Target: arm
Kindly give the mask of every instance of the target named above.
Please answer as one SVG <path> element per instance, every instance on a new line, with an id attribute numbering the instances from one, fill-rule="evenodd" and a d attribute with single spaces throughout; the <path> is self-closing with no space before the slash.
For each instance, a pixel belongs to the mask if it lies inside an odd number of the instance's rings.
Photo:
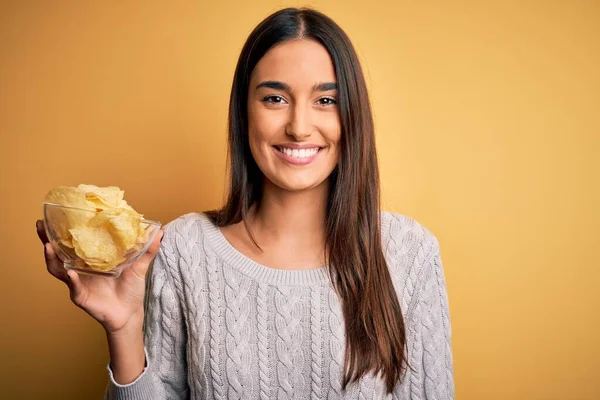
<path id="1" fill-rule="evenodd" d="M 181 285 L 177 270 L 178 262 L 176 254 L 173 250 L 174 243 L 169 243 L 168 229 L 166 230 L 162 245 L 149 271 L 146 295 L 144 330 L 145 357 L 146 365 L 140 375 L 133 379 L 131 383 L 122 384 L 118 383 L 120 377 L 108 365 L 109 377 L 109 382 L 105 397 L 108 400 L 140 400 L 187 399 L 189 395 L 187 383 L 187 369 L 185 352 L 186 342 L 183 314 L 179 296 Z M 114 343 L 116 347 L 111 347 L 111 361 L 118 350 L 129 346 L 136 346 L 134 334 L 128 343 L 122 342 Z"/>
<path id="2" fill-rule="evenodd" d="M 408 348 L 409 362 L 414 371 L 408 370 L 410 399 L 445 400 L 454 399 L 453 358 L 451 348 L 451 330 L 449 316 L 448 298 L 438 241 L 431 235 L 430 239 L 434 242 L 430 255 L 424 265 L 419 281 L 418 290 L 413 301 L 408 321 Z"/>

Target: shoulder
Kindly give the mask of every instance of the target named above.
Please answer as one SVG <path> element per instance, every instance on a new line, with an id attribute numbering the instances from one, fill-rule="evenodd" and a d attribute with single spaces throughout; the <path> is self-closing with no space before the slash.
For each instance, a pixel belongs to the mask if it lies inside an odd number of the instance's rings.
<path id="1" fill-rule="evenodd" d="M 414 219 L 408 216 L 402 214 L 383 211 L 381 212 L 382 240 L 385 253 L 390 252 L 416 250 L 426 253 L 430 253 L 435 250 L 439 251 L 439 243 L 436 237 L 430 230 Z"/>
<path id="2" fill-rule="evenodd" d="M 182 262 L 184 264 L 189 260 L 193 258 L 197 258 L 198 253 L 203 251 L 203 246 L 198 246 L 202 241 L 206 231 L 211 223 L 207 216 L 203 213 L 187 213 L 176 218 L 163 226 L 164 233 L 159 252 L 157 256 L 163 263 L 166 270 L 169 270 L 171 274 L 179 274 Z"/>
<path id="3" fill-rule="evenodd" d="M 169 284 L 182 302 L 184 302 L 184 287 L 195 287 L 199 282 L 200 274 L 198 274 L 199 266 L 205 254 L 205 248 L 203 241 L 207 227 L 212 223 L 204 213 L 187 213 L 176 218 L 163 226 L 164 233 L 159 251 L 152 264 L 149 283 L 154 291 L 161 290 L 162 285 Z"/>
<path id="4" fill-rule="evenodd" d="M 175 251 L 179 248 L 189 246 L 197 242 L 202 238 L 203 234 L 207 229 L 211 222 L 206 214 L 197 212 L 193 212 L 182 215 L 164 225 L 163 229 L 164 233 L 163 239 L 161 243 L 163 247 Z"/>
<path id="5" fill-rule="evenodd" d="M 193 212 L 195 213 L 188 213 L 180 216 L 164 225 L 163 229 L 164 231 L 164 240 L 171 241 L 178 235 L 183 235 L 187 236 L 191 233 L 193 233 L 201 228 L 203 220 L 207 218 L 205 214 Z"/>
<path id="6" fill-rule="evenodd" d="M 434 266 L 436 257 L 439 257 L 440 251 L 439 243 L 436 237 L 430 230 L 414 219 L 405 215 L 387 212 L 381 212 L 382 236 L 382 246 L 391 275 L 403 309 L 408 309 L 424 280 L 431 276 L 430 272 Z"/>

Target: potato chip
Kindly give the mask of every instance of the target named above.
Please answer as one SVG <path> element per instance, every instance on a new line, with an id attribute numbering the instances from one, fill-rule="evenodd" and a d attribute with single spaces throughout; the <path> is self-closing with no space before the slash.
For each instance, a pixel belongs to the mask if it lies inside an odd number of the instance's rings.
<path id="1" fill-rule="evenodd" d="M 101 212 L 97 212 L 95 216 L 88 222 L 88 226 L 91 227 L 104 227 L 106 228 L 109 223 L 110 219 L 114 216 L 114 211 L 113 211 L 106 210 Z"/>
<path id="2" fill-rule="evenodd" d="M 63 241 L 69 243 L 71 239 L 69 229 L 81 226 L 85 226 L 94 215 L 91 211 L 94 208 L 90 208 L 85 198 L 85 194 L 76 188 L 62 186 L 51 190 L 46 196 L 44 201 L 65 206 L 72 207 L 78 209 L 62 209 L 60 214 L 61 216 L 51 217 L 51 224 L 59 238 Z M 81 209 L 91 210 L 89 211 L 82 211 Z"/>
<path id="3" fill-rule="evenodd" d="M 149 234 L 152 230 L 148 229 L 149 225 L 141 222 L 138 228 L 138 237 L 136 243 L 136 249 L 139 250 L 148 239 Z"/>
<path id="4" fill-rule="evenodd" d="M 113 269 L 124 261 L 126 261 L 125 260 L 126 259 L 123 257 L 116 259 L 109 262 L 96 262 L 88 260 L 86 263 L 89 267 L 96 270 L 105 271 L 109 271 Z"/>
<path id="5" fill-rule="evenodd" d="M 69 232 L 69 237 L 65 238 L 61 238 L 60 241 L 64 246 L 71 248 L 73 248 L 72 239 Z"/>
<path id="6" fill-rule="evenodd" d="M 140 222 L 141 218 L 135 211 L 131 211 L 124 209 L 114 209 L 116 210 L 106 211 L 99 213 L 93 218 L 89 222 L 88 226 L 93 227 L 103 227 L 109 231 L 121 248 L 125 251 L 134 247 L 138 240 Z"/>
<path id="7" fill-rule="evenodd" d="M 111 234 L 105 228 L 83 227 L 72 229 L 69 230 L 73 238 L 72 242 L 77 255 L 85 260 L 86 259 L 91 259 L 98 260 L 101 262 L 106 262 L 119 257 L 118 252 L 118 248 Z"/>
<path id="8" fill-rule="evenodd" d="M 118 241 L 123 249 L 131 249 L 136 244 L 138 236 L 138 231 L 141 219 L 131 212 L 125 210 L 121 214 L 115 216 L 110 219 L 110 223 L 113 228 L 111 232 Z"/>
<path id="9" fill-rule="evenodd" d="M 49 191 L 45 198 L 45 201 L 70 207 L 89 209 L 90 208 L 88 204 L 86 199 L 85 192 L 76 188 L 63 186 L 60 186 Z"/>
<path id="10" fill-rule="evenodd" d="M 98 208 L 104 209 L 107 208 L 115 208 L 119 207 L 124 197 L 124 192 L 119 188 L 114 186 L 104 187 L 99 187 L 92 185 L 80 184 L 77 188 L 85 193 L 86 200 L 94 204 Z"/>

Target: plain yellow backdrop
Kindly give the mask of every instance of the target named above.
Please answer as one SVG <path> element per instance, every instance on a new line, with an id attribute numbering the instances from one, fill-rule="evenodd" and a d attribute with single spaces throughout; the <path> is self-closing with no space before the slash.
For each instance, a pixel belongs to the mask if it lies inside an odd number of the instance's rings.
<path id="1" fill-rule="evenodd" d="M 0 283 L 0 397 L 8 399 L 100 399 L 106 382 L 107 351 L 102 328 L 70 303 L 66 287 L 46 274 L 34 227 L 45 193 L 54 186 L 84 183 L 122 186 L 130 203 L 148 217 L 166 222 L 184 213 L 217 207 L 223 199 L 227 102 L 234 66 L 242 45 L 251 29 L 270 12 L 287 5 L 311 5 L 330 15 L 348 32 L 362 58 L 373 101 L 382 179 L 383 208 L 414 217 L 435 233 L 441 244 L 450 300 L 457 398 L 461 400 L 496 399 L 599 399 L 600 264 L 597 257 L 600 241 L 600 1 L 451 1 L 318 1 L 303 3 L 269 0 L 245 1 L 47 1 L 1 1 L 0 8 L 0 197 L 2 276 Z"/>

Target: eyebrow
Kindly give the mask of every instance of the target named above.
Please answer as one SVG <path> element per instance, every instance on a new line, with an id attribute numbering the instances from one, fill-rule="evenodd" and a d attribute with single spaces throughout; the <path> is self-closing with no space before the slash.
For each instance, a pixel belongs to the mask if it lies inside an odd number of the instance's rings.
<path id="1" fill-rule="evenodd" d="M 291 90 L 290 86 L 282 82 L 276 81 L 264 81 L 257 85 L 256 89 L 263 87 L 290 92 L 291 92 Z"/>
<path id="2" fill-rule="evenodd" d="M 326 83 L 321 83 L 317 84 L 313 87 L 313 91 L 321 92 L 324 91 L 336 90 L 339 88 L 338 87 L 337 83 L 333 82 L 330 82 Z"/>
<path id="3" fill-rule="evenodd" d="M 263 87 L 279 90 L 285 91 L 289 93 L 292 91 L 290 86 L 284 82 L 276 81 L 263 81 L 257 85 L 256 89 Z M 338 90 L 338 85 L 334 82 L 328 82 L 326 83 L 318 83 L 313 86 L 313 91 L 318 92 L 334 90 Z"/>

